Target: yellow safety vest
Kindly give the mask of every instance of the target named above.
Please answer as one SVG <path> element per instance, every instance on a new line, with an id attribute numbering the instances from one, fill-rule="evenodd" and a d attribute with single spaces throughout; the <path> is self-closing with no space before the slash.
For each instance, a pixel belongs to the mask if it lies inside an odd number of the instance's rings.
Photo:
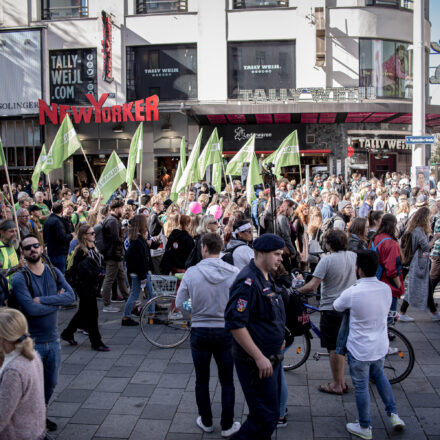
<path id="1" fill-rule="evenodd" d="M 1 240 L 0 242 L 0 249 L 2 257 L 3 263 L 2 269 L 8 269 L 15 266 L 19 264 L 19 262 L 17 254 L 15 250 L 11 247 L 6 246 Z M 9 280 L 9 286 L 11 287 L 12 274 L 6 278 Z"/>

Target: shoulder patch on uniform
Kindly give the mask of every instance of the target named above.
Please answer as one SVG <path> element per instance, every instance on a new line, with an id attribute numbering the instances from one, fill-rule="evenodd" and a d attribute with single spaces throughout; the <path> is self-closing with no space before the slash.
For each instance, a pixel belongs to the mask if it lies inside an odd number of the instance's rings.
<path id="1" fill-rule="evenodd" d="M 236 310 L 239 312 L 244 312 L 246 310 L 248 301 L 247 301 L 243 299 L 239 298 L 237 301 L 236 306 Z"/>
<path id="2" fill-rule="evenodd" d="M 244 284 L 249 285 L 247 286 L 252 286 L 253 282 L 253 280 L 252 279 L 248 277 L 248 278 L 245 279 Z"/>

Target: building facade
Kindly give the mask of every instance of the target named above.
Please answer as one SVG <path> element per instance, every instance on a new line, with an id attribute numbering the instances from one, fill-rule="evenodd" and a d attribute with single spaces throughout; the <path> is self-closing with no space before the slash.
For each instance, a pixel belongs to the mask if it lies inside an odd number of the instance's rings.
<path id="1" fill-rule="evenodd" d="M 252 134 L 256 133 L 256 152 L 262 156 L 272 152 L 291 131 L 298 129 L 302 167 L 310 164 L 312 173 L 350 173 L 356 171 L 378 175 L 393 170 L 410 171 L 411 151 L 404 143 L 404 136 L 411 133 L 413 1 L 407 0 L 4 0 L 0 5 L 0 72 L 0 87 L 7 92 L 0 99 L 0 132 L 13 175 L 30 175 L 43 142 L 50 146 L 59 126 L 48 115 L 56 103 L 59 111 L 75 112 L 72 118 L 92 167 L 98 176 L 111 152 L 115 149 L 122 159 L 127 158 L 130 141 L 138 124 L 134 104 L 126 109 L 132 116 L 119 117 L 109 110 L 97 121 L 92 103 L 103 101 L 102 107 L 116 107 L 157 95 L 159 99 L 159 121 L 144 121 L 143 181 L 157 182 L 165 171 L 172 176 L 177 164 L 181 138 L 185 136 L 190 151 L 201 127 L 206 141 L 215 126 L 223 138 L 225 156 L 232 156 Z M 53 172 L 54 177 L 64 177 L 70 185 L 78 185 L 81 176 L 87 176 L 88 170 L 82 155 L 77 153 L 67 161 L 63 170 Z M 426 103 L 426 123 L 428 132 L 440 125 L 440 108 Z M 430 42 L 429 4 L 426 0 L 425 44 L 428 51 Z M 39 99 L 45 102 L 45 113 L 39 117 Z M 297 177 L 299 169 L 287 169 L 288 177 Z M 353 148 L 353 155 L 346 157 L 349 145 Z"/>

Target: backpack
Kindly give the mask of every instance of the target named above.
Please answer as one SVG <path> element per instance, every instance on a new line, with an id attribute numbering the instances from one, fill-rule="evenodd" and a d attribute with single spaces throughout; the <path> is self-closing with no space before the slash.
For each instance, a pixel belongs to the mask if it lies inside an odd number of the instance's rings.
<path id="1" fill-rule="evenodd" d="M 105 224 L 105 220 L 103 220 L 96 225 L 94 226 L 95 238 L 95 245 L 99 252 L 104 255 L 106 248 L 107 248 L 107 244 L 104 238 L 104 234 L 103 231 Z"/>
<path id="2" fill-rule="evenodd" d="M 75 288 L 77 284 L 77 276 L 76 272 L 73 267 L 74 258 L 76 253 L 76 252 L 75 248 L 73 251 L 68 254 L 66 265 L 65 278 L 66 280 L 72 288 Z"/>
<path id="3" fill-rule="evenodd" d="M 382 243 L 387 240 L 388 240 L 392 239 L 389 237 L 385 237 L 376 245 L 374 244 L 374 240 L 372 240 L 371 247 L 370 249 L 378 253 L 378 248 L 380 245 Z M 381 278 L 384 270 L 383 266 L 379 265 L 376 273 L 376 277 L 379 281 Z"/>
<path id="4" fill-rule="evenodd" d="M 286 316 L 286 327 L 288 331 L 286 341 L 286 345 L 290 345 L 293 341 L 293 336 L 300 336 L 306 334 L 311 328 L 310 316 L 300 297 L 295 290 L 290 290 L 288 296 L 287 304 L 285 308 Z"/>
<path id="5" fill-rule="evenodd" d="M 227 249 L 224 252 L 224 254 L 221 258 L 222 260 L 231 265 L 234 265 L 233 256 L 233 251 L 239 247 L 247 245 L 245 243 L 241 243 L 237 245 Z"/>
<path id="6" fill-rule="evenodd" d="M 334 216 L 330 218 L 325 220 L 320 229 L 321 230 L 321 234 L 319 236 L 318 242 L 322 250 L 326 249 L 325 246 L 325 242 L 326 234 L 332 230 L 333 230 L 336 217 Z"/>
<path id="7" fill-rule="evenodd" d="M 414 253 L 412 250 L 412 235 L 409 231 L 405 231 L 402 236 L 400 240 L 401 251 L 402 259 L 402 265 L 405 266 L 409 266 L 411 262 L 414 255 Z"/>

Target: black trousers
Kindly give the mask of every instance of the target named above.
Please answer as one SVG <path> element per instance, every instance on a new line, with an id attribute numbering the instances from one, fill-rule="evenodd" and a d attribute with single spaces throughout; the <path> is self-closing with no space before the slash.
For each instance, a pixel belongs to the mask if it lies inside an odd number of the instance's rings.
<path id="1" fill-rule="evenodd" d="M 76 292 L 79 298 L 79 306 L 78 310 L 62 333 L 64 337 L 73 338 L 74 333 L 80 328 L 84 329 L 89 333 L 89 337 L 92 347 L 95 348 L 103 344 L 98 326 L 98 308 L 96 296 L 94 292 L 77 289 Z"/>

